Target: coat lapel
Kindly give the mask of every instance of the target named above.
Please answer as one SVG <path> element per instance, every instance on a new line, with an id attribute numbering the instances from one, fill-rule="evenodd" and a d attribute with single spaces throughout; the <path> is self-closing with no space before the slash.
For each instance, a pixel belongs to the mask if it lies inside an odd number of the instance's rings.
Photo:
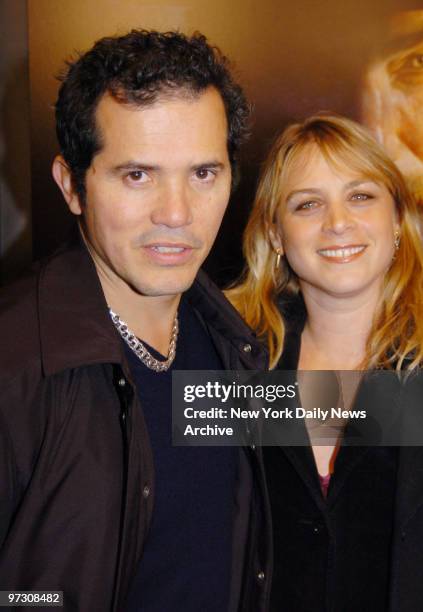
<path id="1" fill-rule="evenodd" d="M 399 450 L 399 458 L 397 484 L 396 503 L 396 528 L 403 530 L 406 526 L 408 522 L 423 503 L 423 446 L 415 446 L 411 447 L 401 447 Z"/>
<path id="2" fill-rule="evenodd" d="M 283 446 L 285 447 L 280 447 L 282 452 L 284 453 L 304 483 L 315 502 L 321 511 L 325 513 L 326 502 L 322 495 L 317 471 L 312 450 L 310 446 Z"/>

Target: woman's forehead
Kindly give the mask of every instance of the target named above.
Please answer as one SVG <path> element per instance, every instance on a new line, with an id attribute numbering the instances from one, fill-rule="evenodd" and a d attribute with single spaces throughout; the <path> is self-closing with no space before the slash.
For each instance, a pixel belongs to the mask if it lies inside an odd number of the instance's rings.
<path id="1" fill-rule="evenodd" d="M 327 147 L 323 149 L 315 143 L 309 143 L 294 151 L 285 167 L 284 175 L 283 179 L 285 184 L 295 182 L 304 182 L 308 176 L 323 168 L 329 168 L 330 171 L 339 176 L 343 176 L 353 179 L 369 179 L 379 183 L 386 183 L 379 170 L 373 167 L 360 151 L 360 153 L 345 149 Z"/>

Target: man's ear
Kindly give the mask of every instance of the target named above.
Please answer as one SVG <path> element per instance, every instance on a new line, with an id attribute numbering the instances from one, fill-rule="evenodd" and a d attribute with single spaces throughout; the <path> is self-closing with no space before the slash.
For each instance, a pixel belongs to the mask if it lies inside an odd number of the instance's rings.
<path id="1" fill-rule="evenodd" d="M 55 181 L 60 189 L 67 204 L 71 212 L 75 215 L 82 215 L 82 210 L 79 197 L 75 191 L 73 184 L 71 172 L 64 159 L 61 155 L 57 155 L 54 160 L 52 166 L 52 174 Z"/>
<path id="2" fill-rule="evenodd" d="M 284 251 L 281 237 L 280 232 L 277 227 L 276 224 L 272 223 L 269 227 L 269 235 L 270 241 L 275 252 L 280 253 L 278 254 L 283 255 Z"/>

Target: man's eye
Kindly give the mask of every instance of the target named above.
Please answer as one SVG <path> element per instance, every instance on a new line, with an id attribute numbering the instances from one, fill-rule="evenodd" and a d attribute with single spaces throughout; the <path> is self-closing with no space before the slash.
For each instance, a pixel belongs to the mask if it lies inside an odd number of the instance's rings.
<path id="1" fill-rule="evenodd" d="M 206 182 L 211 181 L 215 178 L 216 174 L 215 172 L 208 168 L 200 168 L 196 170 L 195 174 L 196 178 L 203 182 Z"/>
<path id="2" fill-rule="evenodd" d="M 143 182 L 146 180 L 147 176 L 145 172 L 141 170 L 136 170 L 132 171 L 127 174 L 127 178 L 132 182 L 136 182 L 138 183 Z"/>

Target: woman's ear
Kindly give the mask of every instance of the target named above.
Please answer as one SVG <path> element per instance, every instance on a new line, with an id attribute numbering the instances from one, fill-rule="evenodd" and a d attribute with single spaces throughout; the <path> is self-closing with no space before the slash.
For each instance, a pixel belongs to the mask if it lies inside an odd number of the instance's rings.
<path id="1" fill-rule="evenodd" d="M 273 248 L 278 254 L 283 255 L 284 251 L 280 231 L 277 227 L 276 224 L 272 224 L 269 228 L 269 237 Z"/>
<path id="2" fill-rule="evenodd" d="M 80 202 L 79 197 L 75 191 L 73 184 L 71 172 L 63 157 L 59 155 L 54 158 L 52 169 L 52 174 L 55 181 L 59 187 L 70 210 L 75 215 L 82 215 L 82 208 Z"/>

